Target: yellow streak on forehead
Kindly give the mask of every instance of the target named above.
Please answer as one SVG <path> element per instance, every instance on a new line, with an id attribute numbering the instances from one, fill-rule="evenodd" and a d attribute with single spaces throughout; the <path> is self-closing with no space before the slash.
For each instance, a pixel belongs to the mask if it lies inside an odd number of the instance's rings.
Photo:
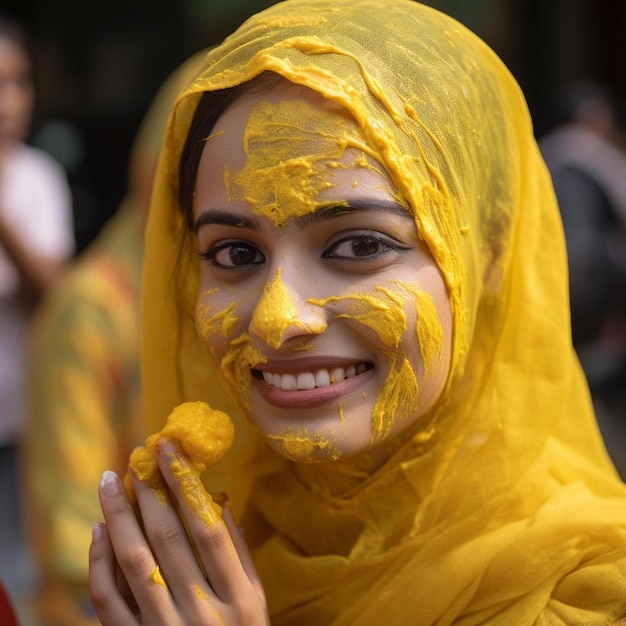
<path id="1" fill-rule="evenodd" d="M 247 157 L 244 167 L 234 173 L 226 169 L 224 178 L 230 201 L 243 200 L 250 204 L 253 213 L 268 218 L 278 227 L 284 227 L 289 218 L 313 212 L 325 203 L 319 199 L 320 193 L 333 186 L 332 179 L 340 160 L 348 147 L 355 147 L 366 153 L 371 154 L 354 119 L 340 107 L 334 107 L 331 112 L 328 108 L 315 106 L 303 100 L 285 100 L 276 104 L 261 102 L 254 107 L 249 116 L 243 139 L 243 147 Z"/>

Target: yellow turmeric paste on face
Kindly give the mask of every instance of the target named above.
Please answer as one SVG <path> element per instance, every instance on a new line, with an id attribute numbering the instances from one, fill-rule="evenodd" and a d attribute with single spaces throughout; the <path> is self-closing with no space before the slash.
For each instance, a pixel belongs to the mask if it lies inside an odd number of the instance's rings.
<path id="1" fill-rule="evenodd" d="M 231 341 L 228 349 L 221 360 L 221 370 L 227 380 L 237 392 L 237 400 L 245 406 L 249 401 L 252 379 L 251 368 L 255 365 L 267 360 L 265 356 L 257 349 L 252 346 L 252 341 L 250 336 L 246 331 Z"/>
<path id="2" fill-rule="evenodd" d="M 318 433 L 313 434 L 309 433 L 308 429 L 301 427 L 297 431 L 289 430 L 285 430 L 279 434 L 268 436 L 268 438 L 280 443 L 284 456 L 292 460 L 300 462 L 313 462 L 321 459 L 328 460 L 335 460 L 339 458 L 340 454 L 330 440 Z"/>
<path id="3" fill-rule="evenodd" d="M 333 296 L 323 299 L 309 299 L 308 302 L 322 307 L 330 303 L 345 301 L 351 301 L 349 311 L 336 317 L 354 319 L 373 330 L 380 337 L 384 344 L 390 347 L 397 346 L 406 328 L 406 316 L 402 307 L 403 301 L 401 295 L 383 287 L 377 287 L 378 294 L 361 293 L 342 296 Z"/>
<path id="4" fill-rule="evenodd" d="M 251 329 L 256 335 L 260 337 L 271 347 L 278 348 L 282 344 L 284 332 L 289 328 L 298 327 L 310 332 L 320 332 L 324 329 L 310 329 L 300 321 L 300 315 L 296 305 L 281 277 L 282 271 L 279 266 L 275 277 L 265 285 L 264 293 L 255 308 L 252 320 Z"/>
<path id="5" fill-rule="evenodd" d="M 393 423 L 411 415 L 417 406 L 419 395 L 419 388 L 417 378 L 409 361 L 401 354 L 391 354 L 391 365 L 389 374 L 375 402 L 372 414 L 372 442 L 385 435 L 391 430 Z"/>
<path id="6" fill-rule="evenodd" d="M 269 218 L 278 228 L 284 227 L 291 218 L 313 212 L 326 204 L 318 198 L 322 192 L 332 187 L 332 172 L 348 147 L 356 148 L 376 159 L 376 155 L 363 140 L 360 129 L 348 112 L 338 106 L 332 116 L 320 109 L 300 100 L 288 100 L 275 105 L 268 102 L 261 102 L 251 111 L 244 137 L 243 147 L 247 157 L 245 166 L 236 172 L 225 171 L 225 185 L 229 193 L 229 201 L 243 200 L 249 204 L 253 213 Z M 373 166 L 364 159 L 368 168 Z"/>
<path id="7" fill-rule="evenodd" d="M 216 517 L 212 509 L 209 516 L 208 506 L 219 506 L 214 504 L 204 491 L 199 491 L 197 478 L 202 471 L 218 462 L 233 443 L 234 435 L 234 427 L 230 418 L 226 413 L 213 409 L 206 403 L 199 401 L 181 403 L 171 412 L 163 429 L 158 433 L 148 436 L 143 447 L 136 448 L 131 455 L 128 469 L 140 480 L 160 493 L 162 486 L 157 458 L 157 442 L 162 438 L 167 438 L 189 458 L 189 464 L 184 464 L 176 460 L 171 466 L 179 481 L 187 502 L 195 510 L 211 521 Z M 126 474 L 124 481 L 128 494 L 134 497 L 130 475 Z"/>
<path id="8" fill-rule="evenodd" d="M 211 315 L 211 306 L 204 304 L 199 304 L 197 308 L 196 317 L 196 323 L 198 334 L 205 339 L 213 335 L 219 335 L 225 337 L 230 336 L 238 321 L 238 316 L 236 312 L 236 304 L 233 302 L 225 309 Z"/>
<path id="9" fill-rule="evenodd" d="M 346 149 L 359 150 L 357 166 L 378 169 L 382 159 L 376 148 L 369 145 L 355 119 L 344 109 L 339 107 L 332 114 L 300 100 L 289 100 L 276 104 L 261 102 L 251 111 L 243 140 L 246 162 L 242 168 L 233 172 L 225 170 L 224 181 L 231 202 L 242 200 L 249 204 L 253 213 L 271 220 L 278 229 L 284 227 L 290 219 L 317 211 L 325 205 L 324 192 L 333 187 L 335 172 L 356 164 L 345 162 Z M 395 351 L 408 327 L 404 306 L 411 293 L 423 313 L 418 315 L 416 330 L 425 371 L 429 368 L 438 351 L 441 356 L 442 331 L 432 299 L 398 284 L 398 289 L 378 287 L 376 292 L 331 297 L 319 300 L 311 299 L 309 303 L 323 307 L 331 303 L 350 300 L 349 309 L 338 317 L 349 317 L 372 329 L 389 349 L 390 373 L 374 405 L 372 420 L 372 441 L 390 431 L 394 419 L 409 415 L 417 406 L 418 390 L 417 377 L 408 360 Z M 294 325 L 310 331 L 320 332 L 325 329 L 305 329 L 300 320 L 298 308 L 282 280 L 280 267 L 274 278 L 266 285 L 264 293 L 255 310 L 251 330 L 271 347 L 278 348 L 282 343 L 286 330 Z M 245 398 L 249 397 L 251 378 L 249 367 L 260 360 L 258 352 L 252 349 L 250 337 L 245 333 L 233 340 L 221 364 L 226 377 Z M 296 459 L 315 458 L 321 450 L 317 435 L 287 432 L 277 436 L 287 456 Z M 204 337 L 220 328 L 226 337 L 226 325 L 217 322 L 227 317 L 226 311 L 220 317 L 214 316 L 199 326 Z M 391 188 L 388 192 L 405 200 Z M 381 168 L 381 181 L 385 171 Z"/>
<path id="10" fill-rule="evenodd" d="M 375 403 L 372 415 L 372 442 L 384 435 L 391 429 L 393 421 L 409 415 L 415 409 L 419 396 L 419 388 L 416 375 L 408 360 L 402 355 L 394 353 L 391 349 L 399 345 L 401 338 L 407 327 L 406 316 L 404 309 L 408 294 L 413 294 L 416 301 L 417 315 L 416 332 L 424 369 L 427 373 L 437 353 L 441 359 L 443 331 L 434 302 L 428 293 L 414 289 L 401 283 L 396 283 L 398 291 L 381 286 L 377 287 L 377 294 L 351 294 L 344 296 L 334 296 L 322 300 L 310 299 L 310 303 L 324 306 L 330 302 L 351 301 L 349 311 L 338 316 L 354 319 L 372 329 L 389 349 L 390 373 Z"/>
<path id="11" fill-rule="evenodd" d="M 418 314 L 416 332 L 425 375 L 428 372 L 436 356 L 441 360 L 442 356 L 443 336 L 443 328 L 439 319 L 435 304 L 430 294 L 423 291 L 416 291 L 417 306 Z"/>

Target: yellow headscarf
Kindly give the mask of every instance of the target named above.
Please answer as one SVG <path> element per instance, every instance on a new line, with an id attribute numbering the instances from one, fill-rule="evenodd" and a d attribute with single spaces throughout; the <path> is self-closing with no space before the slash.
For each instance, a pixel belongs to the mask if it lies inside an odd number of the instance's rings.
<path id="1" fill-rule="evenodd" d="M 174 404 L 200 398 L 234 416 L 236 444 L 204 480 L 210 489 L 227 491 L 244 525 L 267 593 L 273 625 L 448 624 L 604 624 L 626 615 L 626 491 L 608 458 L 594 418 L 588 390 L 571 344 L 564 239 L 550 179 L 537 149 L 525 100 L 510 73 L 484 43 L 453 19 L 410 0 L 286 0 L 251 18 L 208 55 L 202 73 L 181 93 L 169 123 L 147 231 L 144 286 L 144 396 L 149 432 L 159 431 Z M 271 452 L 220 385 L 216 367 L 196 337 L 193 317 L 198 290 L 199 260 L 182 234 L 185 228 L 178 204 L 178 160 L 201 93 L 242 84 L 266 70 L 318 91 L 350 112 L 413 210 L 419 235 L 426 241 L 447 282 L 454 318 L 452 369 L 441 400 L 424 422 L 422 430 L 371 476 L 348 462 L 298 465 L 284 461 Z"/>

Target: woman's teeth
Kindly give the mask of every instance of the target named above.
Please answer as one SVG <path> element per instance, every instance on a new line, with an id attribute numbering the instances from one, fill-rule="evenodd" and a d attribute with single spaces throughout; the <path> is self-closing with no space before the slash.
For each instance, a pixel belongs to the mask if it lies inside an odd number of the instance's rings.
<path id="1" fill-rule="evenodd" d="M 347 368 L 338 367 L 330 369 L 321 369 L 314 372 L 302 372 L 296 375 L 290 374 L 281 374 L 262 371 L 264 381 L 268 384 L 278 389 L 286 391 L 305 390 L 312 389 L 318 387 L 325 387 L 343 381 L 344 379 L 353 377 L 366 371 L 369 367 L 366 363 L 362 363 L 357 366 L 350 366 Z"/>

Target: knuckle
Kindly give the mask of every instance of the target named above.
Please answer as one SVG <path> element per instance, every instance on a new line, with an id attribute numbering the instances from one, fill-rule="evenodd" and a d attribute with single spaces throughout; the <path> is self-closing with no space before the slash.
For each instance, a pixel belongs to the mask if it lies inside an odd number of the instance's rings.
<path id="1" fill-rule="evenodd" d="M 230 537 L 224 525 L 219 523 L 215 523 L 209 526 L 204 526 L 197 531 L 196 539 L 198 543 L 212 550 L 219 550 L 226 546 L 230 540 Z"/>
<path id="2" fill-rule="evenodd" d="M 150 538 L 153 543 L 167 547 L 176 546 L 180 545 L 185 538 L 183 531 L 177 526 L 169 522 L 165 522 L 157 525 L 150 530 Z"/>
<path id="3" fill-rule="evenodd" d="M 152 556 L 145 548 L 137 546 L 132 546 L 118 556 L 118 562 L 123 571 L 129 576 L 144 576 L 153 570 L 153 560 Z"/>
<path id="4" fill-rule="evenodd" d="M 260 620 L 260 616 L 263 612 L 259 605 L 258 598 L 248 596 L 243 602 L 238 605 L 236 612 L 235 621 L 234 623 L 250 626 L 260 624 L 265 624 L 265 620 Z"/>
<path id="5" fill-rule="evenodd" d="M 109 590 L 103 587 L 99 586 L 90 586 L 90 597 L 93 604 L 95 608 L 104 608 L 107 604 L 108 600 L 110 596 Z"/>

